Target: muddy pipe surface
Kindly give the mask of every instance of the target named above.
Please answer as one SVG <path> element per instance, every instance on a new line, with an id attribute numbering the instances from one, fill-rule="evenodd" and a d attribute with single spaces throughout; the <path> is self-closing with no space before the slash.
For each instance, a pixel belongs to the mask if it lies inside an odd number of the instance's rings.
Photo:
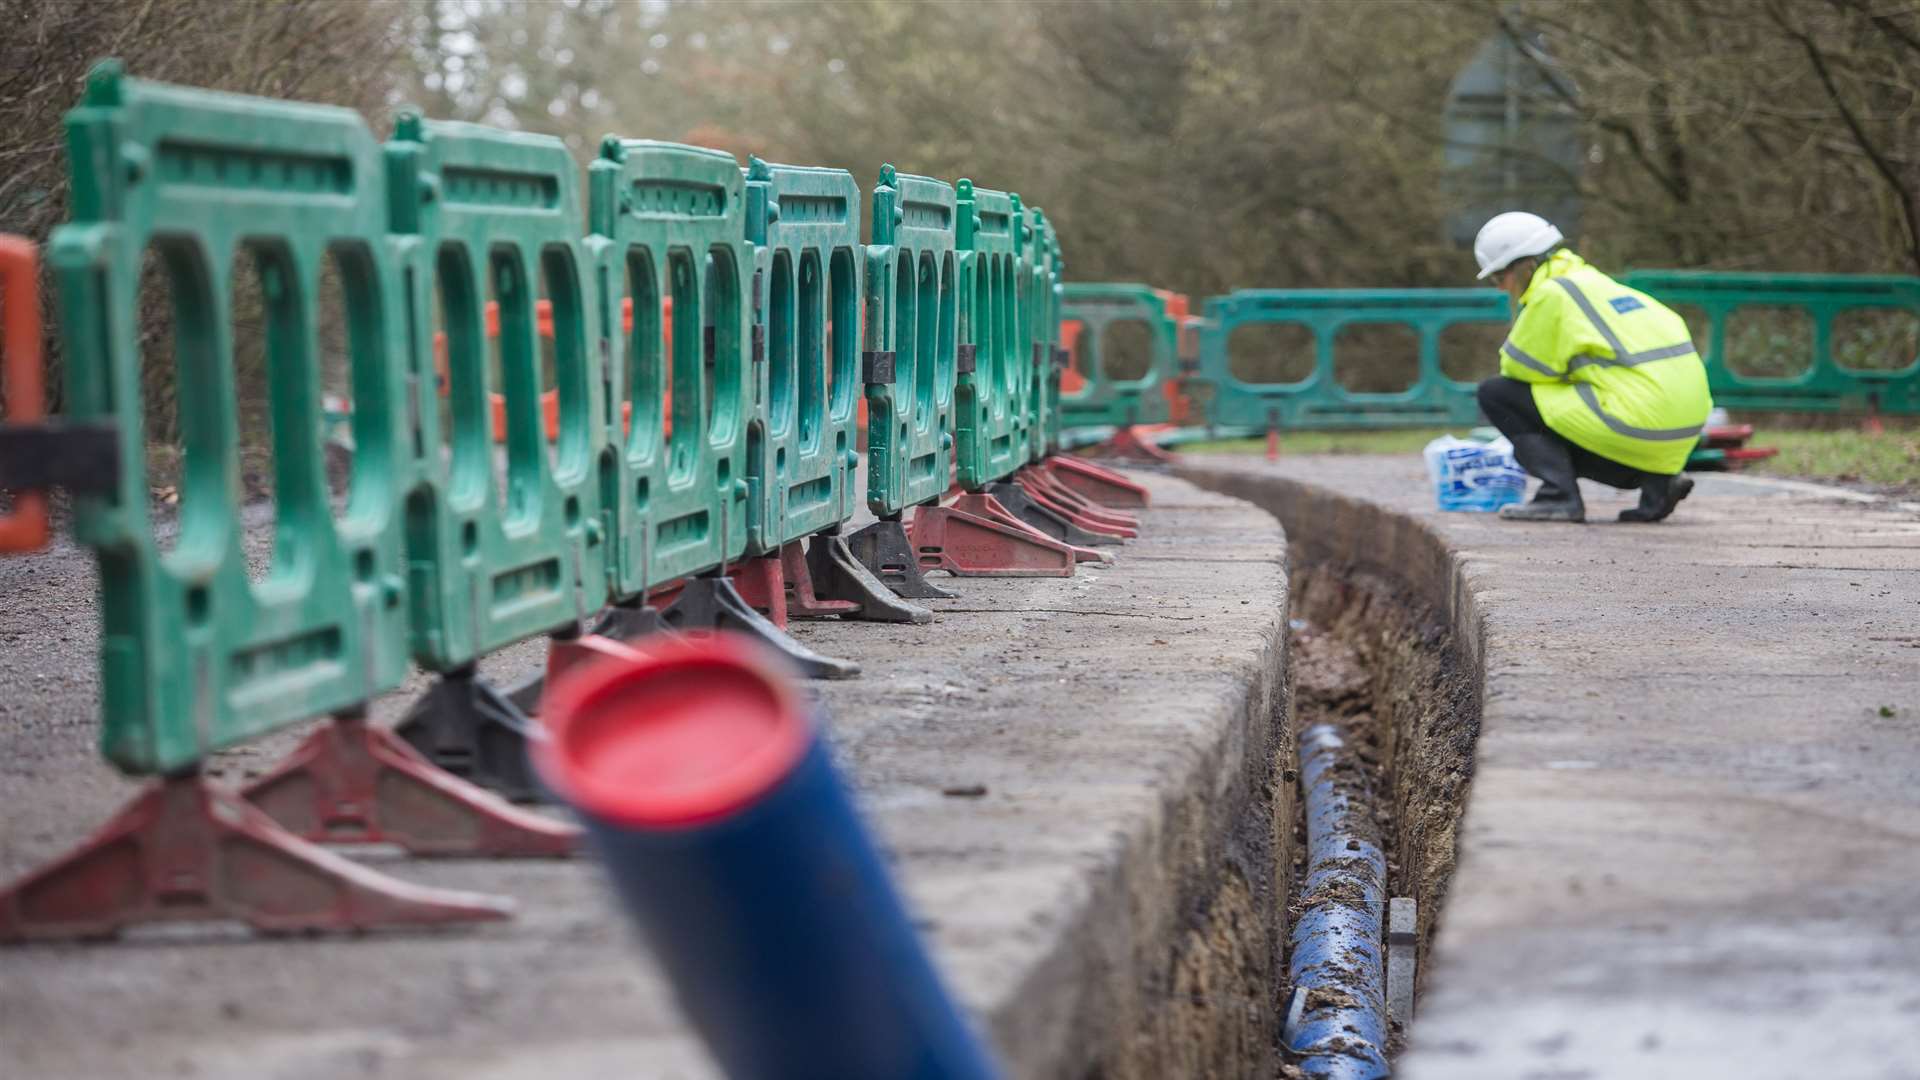
<path id="1" fill-rule="evenodd" d="M 1320 723 L 1300 735 L 1300 753 L 1308 852 L 1302 911 L 1292 931 L 1289 976 L 1295 994 L 1305 993 L 1304 1009 L 1287 1033 L 1287 1046 L 1299 1056 L 1298 1067 L 1308 1076 L 1338 1080 L 1372 1080 L 1391 1074 L 1385 1055 L 1388 1036 L 1382 952 L 1382 920 L 1386 902 L 1386 861 L 1380 845 L 1367 774 L 1336 726 Z"/>

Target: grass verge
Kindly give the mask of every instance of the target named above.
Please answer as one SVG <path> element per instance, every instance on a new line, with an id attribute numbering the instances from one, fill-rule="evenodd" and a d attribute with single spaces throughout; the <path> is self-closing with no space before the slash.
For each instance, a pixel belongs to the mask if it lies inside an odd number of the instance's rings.
<path id="1" fill-rule="evenodd" d="M 1779 448 L 1778 456 L 1749 465 L 1749 473 L 1802 478 L 1905 492 L 1920 489 L 1920 430 L 1890 430 L 1875 436 L 1856 430 L 1786 430 L 1761 426 L 1749 445 Z M 1421 429 L 1282 432 L 1282 454 L 1416 454 L 1429 440 L 1447 432 L 1443 429 Z M 1264 437 L 1191 443 L 1177 448 L 1185 453 L 1265 453 Z"/>

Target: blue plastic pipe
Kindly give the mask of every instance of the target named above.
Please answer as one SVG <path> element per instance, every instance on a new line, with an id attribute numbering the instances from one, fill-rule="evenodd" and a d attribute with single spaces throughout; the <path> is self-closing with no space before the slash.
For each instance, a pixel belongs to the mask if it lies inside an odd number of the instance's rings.
<path id="1" fill-rule="evenodd" d="M 1385 1055 L 1387 1032 L 1381 921 L 1386 904 L 1386 861 L 1378 843 L 1372 808 L 1352 795 L 1366 785 L 1338 782 L 1340 770 L 1362 768 L 1348 753 L 1340 730 L 1324 723 L 1302 733 L 1299 749 L 1307 829 L 1308 863 L 1303 889 L 1307 904 L 1292 930 L 1289 975 L 1296 994 L 1305 989 L 1305 1009 L 1288 1033 L 1287 1046 L 1301 1056 L 1297 1066 L 1308 1076 L 1333 1080 L 1373 1080 L 1391 1075 Z"/>
<path id="2" fill-rule="evenodd" d="M 718 636 L 568 671 L 550 691 L 545 719 L 550 735 L 533 752 L 546 783 L 579 812 L 622 900 L 664 966 L 685 1012 L 728 1075 L 745 1080 L 988 1080 L 998 1072 L 936 972 L 868 832 L 790 682 L 747 643 Z"/>

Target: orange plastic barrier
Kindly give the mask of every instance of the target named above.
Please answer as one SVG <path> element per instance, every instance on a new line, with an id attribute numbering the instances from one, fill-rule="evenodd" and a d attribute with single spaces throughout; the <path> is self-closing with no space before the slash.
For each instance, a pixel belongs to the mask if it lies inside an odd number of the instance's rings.
<path id="1" fill-rule="evenodd" d="M 11 423 L 38 423 L 45 418 L 44 371 L 41 350 L 41 329 L 37 255 L 32 242 L 18 236 L 0 236 L 0 351 L 0 376 L 5 382 L 6 420 Z M 12 513 L 0 517 L 0 552 L 34 552 L 48 545 L 49 533 L 46 495 L 42 492 L 15 492 Z"/>

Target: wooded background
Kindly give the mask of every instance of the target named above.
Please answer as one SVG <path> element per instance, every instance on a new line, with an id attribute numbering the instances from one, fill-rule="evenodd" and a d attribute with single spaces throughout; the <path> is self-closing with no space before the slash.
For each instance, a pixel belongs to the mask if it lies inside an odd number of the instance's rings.
<path id="1" fill-rule="evenodd" d="M 123 4 L 0 0 L 0 229 L 42 239 L 67 212 L 62 113 L 76 101 L 91 61 L 114 54 L 136 75 L 222 89 L 353 105 L 385 136 L 398 106 L 414 102 L 428 114 L 561 135 L 585 161 L 606 133 L 694 142 L 777 161 L 845 167 L 869 187 L 880 165 L 1019 191 L 1059 223 L 1071 279 L 1142 280 L 1199 296 L 1238 287 L 1469 285 L 1473 260 L 1446 236 L 1442 108 L 1449 83 L 1492 34 L 1535 33 L 1570 82 L 1587 149 L 1581 251 L 1600 265 L 1920 273 L 1920 126 L 1913 117 L 1920 76 L 1920 0 L 1441 0 L 1334 3 L 1309 0 L 1076 0 L 1072 2 L 671 0 L 131 0 Z"/>

